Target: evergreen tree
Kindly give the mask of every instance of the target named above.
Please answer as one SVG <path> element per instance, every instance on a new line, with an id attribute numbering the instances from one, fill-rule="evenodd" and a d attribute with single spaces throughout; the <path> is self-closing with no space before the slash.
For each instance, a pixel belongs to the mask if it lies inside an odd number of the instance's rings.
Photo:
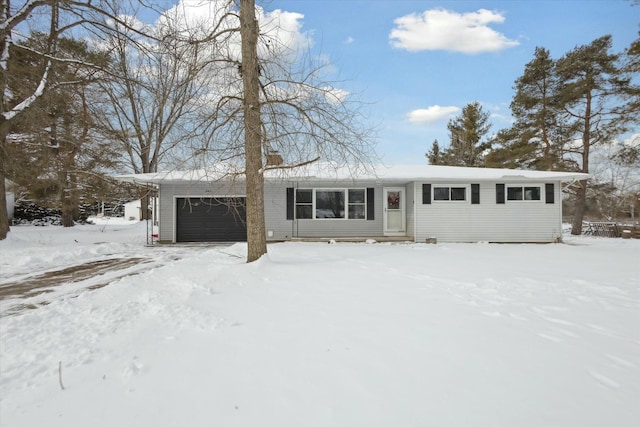
<path id="1" fill-rule="evenodd" d="M 534 59 L 525 66 L 524 74 L 516 80 L 515 85 L 516 92 L 510 106 L 515 122 L 512 128 L 498 132 L 493 142 L 497 146 L 486 158 L 487 165 L 515 168 L 522 168 L 542 170 L 563 170 L 559 145 L 562 141 L 557 111 L 558 107 L 553 91 L 557 81 L 555 73 L 555 63 L 547 49 L 536 47 Z"/>
<path id="2" fill-rule="evenodd" d="M 431 149 L 425 154 L 427 158 L 430 165 L 438 165 L 442 164 L 442 152 L 439 146 L 437 139 L 433 142 Z"/>
<path id="3" fill-rule="evenodd" d="M 49 78 L 51 83 L 50 88 L 32 104 L 31 108 L 12 122 L 7 139 L 7 151 L 12 161 L 7 166 L 7 174 L 15 183 L 28 190 L 32 199 L 50 207 L 59 208 L 62 212 L 62 222 L 64 226 L 72 226 L 78 217 L 82 189 L 94 184 L 104 166 L 110 166 L 115 154 L 110 148 L 108 141 L 96 132 L 91 106 L 94 95 L 92 91 L 93 73 L 84 63 L 101 64 L 106 60 L 106 55 L 90 50 L 85 42 L 67 38 L 58 38 L 58 57 L 69 61 L 57 61 L 51 66 Z M 46 35 L 35 32 L 23 45 L 29 49 L 19 50 L 10 60 L 9 67 L 13 77 L 8 87 L 16 94 L 23 98 L 39 84 L 39 57 L 31 52 L 39 50 L 48 42 Z"/>
<path id="4" fill-rule="evenodd" d="M 640 31 L 639 34 L 639 38 L 632 42 L 629 48 L 625 50 L 623 71 L 629 76 L 640 76 Z M 634 121 L 636 124 L 640 124 L 640 114 L 638 113 L 640 110 L 640 88 L 637 86 L 631 86 L 629 92 L 629 100 L 626 106 L 627 113 L 630 119 Z"/>
<path id="5" fill-rule="evenodd" d="M 477 101 L 468 104 L 463 108 L 461 114 L 449 121 L 447 127 L 449 131 L 450 139 L 450 147 L 443 152 L 441 164 L 460 166 L 464 166 L 475 167 L 484 165 L 484 153 L 492 145 L 484 139 L 490 129 L 491 125 L 489 122 L 489 113 L 483 110 L 482 106 Z"/>
<path id="6" fill-rule="evenodd" d="M 612 37 L 608 35 L 597 39 L 588 45 L 578 46 L 557 61 L 556 66 L 557 83 L 554 89 L 557 104 L 563 108 L 559 113 L 563 134 L 571 137 L 563 148 L 575 163 L 577 171 L 588 173 L 591 148 L 595 145 L 609 143 L 626 130 L 626 125 L 631 119 L 624 109 L 620 108 L 620 99 L 629 95 L 632 90 L 630 78 L 624 75 L 624 70 L 617 64 L 621 56 L 609 52 L 612 44 Z M 587 181 L 583 179 L 576 188 L 575 208 L 571 234 L 577 235 L 582 233 L 582 223 L 586 207 Z"/>
<path id="7" fill-rule="evenodd" d="M 604 36 L 587 45 L 577 47 L 554 62 L 545 48 L 537 48 L 534 59 L 526 65 L 524 75 L 515 81 L 516 93 L 511 104 L 512 113 L 516 120 L 512 128 L 499 131 L 492 143 L 498 147 L 486 157 L 486 165 L 494 167 L 522 167 L 543 170 L 572 170 L 588 173 L 590 154 L 595 144 L 608 144 L 626 131 L 629 123 L 640 121 L 640 115 L 636 114 L 640 107 L 638 87 L 633 85 L 631 77 L 639 72 L 640 41 L 634 42 L 626 52 L 625 61 L 621 62 L 621 55 L 610 53 L 612 36 Z M 575 207 L 572 234 L 580 234 L 586 206 L 587 192 L 587 181 L 582 181 L 575 189 Z"/>

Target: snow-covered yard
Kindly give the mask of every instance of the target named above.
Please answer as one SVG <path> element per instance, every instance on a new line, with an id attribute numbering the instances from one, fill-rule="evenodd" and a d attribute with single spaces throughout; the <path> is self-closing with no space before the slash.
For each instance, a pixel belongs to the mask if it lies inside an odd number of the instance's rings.
<path id="1" fill-rule="evenodd" d="M 245 244 L 226 247 L 144 246 L 144 225 L 115 224 L 68 228 L 15 226 L 8 240 L 0 242 L 0 286 L 47 271 L 114 257 L 145 257 L 149 261 L 126 271 L 57 286 L 52 293 L 0 300 L 0 426 L 567 426 L 640 426 L 640 241 L 599 238 L 565 238 L 565 245 L 287 243 L 270 244 L 268 256 L 253 264 L 244 264 Z M 11 311 L 24 305 L 36 308 Z M 108 287 L 92 286 L 107 281 Z"/>

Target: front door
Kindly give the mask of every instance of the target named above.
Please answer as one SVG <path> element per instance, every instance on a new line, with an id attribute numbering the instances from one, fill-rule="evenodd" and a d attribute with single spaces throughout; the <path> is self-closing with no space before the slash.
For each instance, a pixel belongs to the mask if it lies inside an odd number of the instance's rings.
<path id="1" fill-rule="evenodd" d="M 406 235 L 405 224 L 405 211 L 404 188 L 385 188 L 383 200 L 384 206 L 384 235 Z"/>

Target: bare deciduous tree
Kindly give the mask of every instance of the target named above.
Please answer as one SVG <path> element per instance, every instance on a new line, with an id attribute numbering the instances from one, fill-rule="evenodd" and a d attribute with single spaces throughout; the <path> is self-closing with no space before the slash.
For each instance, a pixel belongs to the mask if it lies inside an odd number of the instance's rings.
<path id="1" fill-rule="evenodd" d="M 241 58 L 238 70 L 242 81 L 242 93 L 222 97 L 215 112 L 215 119 L 212 124 L 213 134 L 234 135 L 233 122 L 240 112 L 237 106 L 241 100 L 244 146 L 225 144 L 225 150 L 216 152 L 226 158 L 232 158 L 239 154 L 244 158 L 244 172 L 246 181 L 248 242 L 248 262 L 255 261 L 267 252 L 264 215 L 264 173 L 269 170 L 295 168 L 318 160 L 365 165 L 372 155 L 371 130 L 362 124 L 361 104 L 351 101 L 347 92 L 323 81 L 323 67 L 314 64 L 305 53 L 292 52 L 279 36 L 278 27 L 271 27 L 267 24 L 261 29 L 256 14 L 255 0 L 240 0 Z M 217 148 L 214 140 L 207 148 Z"/>
<path id="2" fill-rule="evenodd" d="M 232 1 L 221 0 L 216 4 L 227 11 L 217 10 L 216 19 L 209 19 L 212 30 L 204 37 L 189 37 L 193 43 L 215 44 L 208 49 L 214 53 L 212 63 L 201 73 L 215 73 L 215 77 L 208 80 L 210 91 L 201 103 L 202 115 L 197 126 L 201 131 L 201 145 L 194 148 L 193 164 L 206 168 L 215 165 L 230 165 L 215 170 L 226 170 L 229 179 L 243 180 L 246 187 L 248 253 L 247 262 L 255 261 L 267 252 L 264 218 L 264 181 L 266 171 L 274 174 L 318 161 L 348 163 L 356 168 L 368 165 L 374 153 L 372 146 L 373 129 L 365 125 L 364 104 L 326 78 L 331 64 L 311 55 L 303 37 L 296 36 L 297 29 L 283 28 L 276 12 L 270 14 L 255 5 L 255 0 L 241 0 L 238 5 Z"/>

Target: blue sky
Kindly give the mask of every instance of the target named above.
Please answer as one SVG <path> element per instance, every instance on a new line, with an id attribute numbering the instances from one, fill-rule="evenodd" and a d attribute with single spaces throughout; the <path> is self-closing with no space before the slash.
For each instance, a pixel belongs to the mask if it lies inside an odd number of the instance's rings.
<path id="1" fill-rule="evenodd" d="M 485 110 L 492 114 L 492 133 L 509 126 L 510 120 L 509 104 L 512 98 L 514 81 L 522 74 L 525 64 L 531 60 L 537 46 L 546 47 L 555 59 L 579 45 L 584 45 L 606 34 L 612 34 L 615 52 L 620 52 L 639 36 L 640 8 L 625 0 L 561 0 L 535 1 L 531 0 L 473 1 L 454 0 L 432 1 L 404 0 L 269 0 L 259 4 L 268 12 L 278 9 L 303 14 L 301 31 L 313 39 L 313 53 L 328 55 L 335 71 L 333 79 L 345 81 L 341 85 L 366 102 L 372 124 L 379 126 L 377 151 L 385 163 L 425 163 L 424 154 L 436 138 L 442 146 L 448 144 L 446 122 L 468 103 L 479 100 Z"/>

